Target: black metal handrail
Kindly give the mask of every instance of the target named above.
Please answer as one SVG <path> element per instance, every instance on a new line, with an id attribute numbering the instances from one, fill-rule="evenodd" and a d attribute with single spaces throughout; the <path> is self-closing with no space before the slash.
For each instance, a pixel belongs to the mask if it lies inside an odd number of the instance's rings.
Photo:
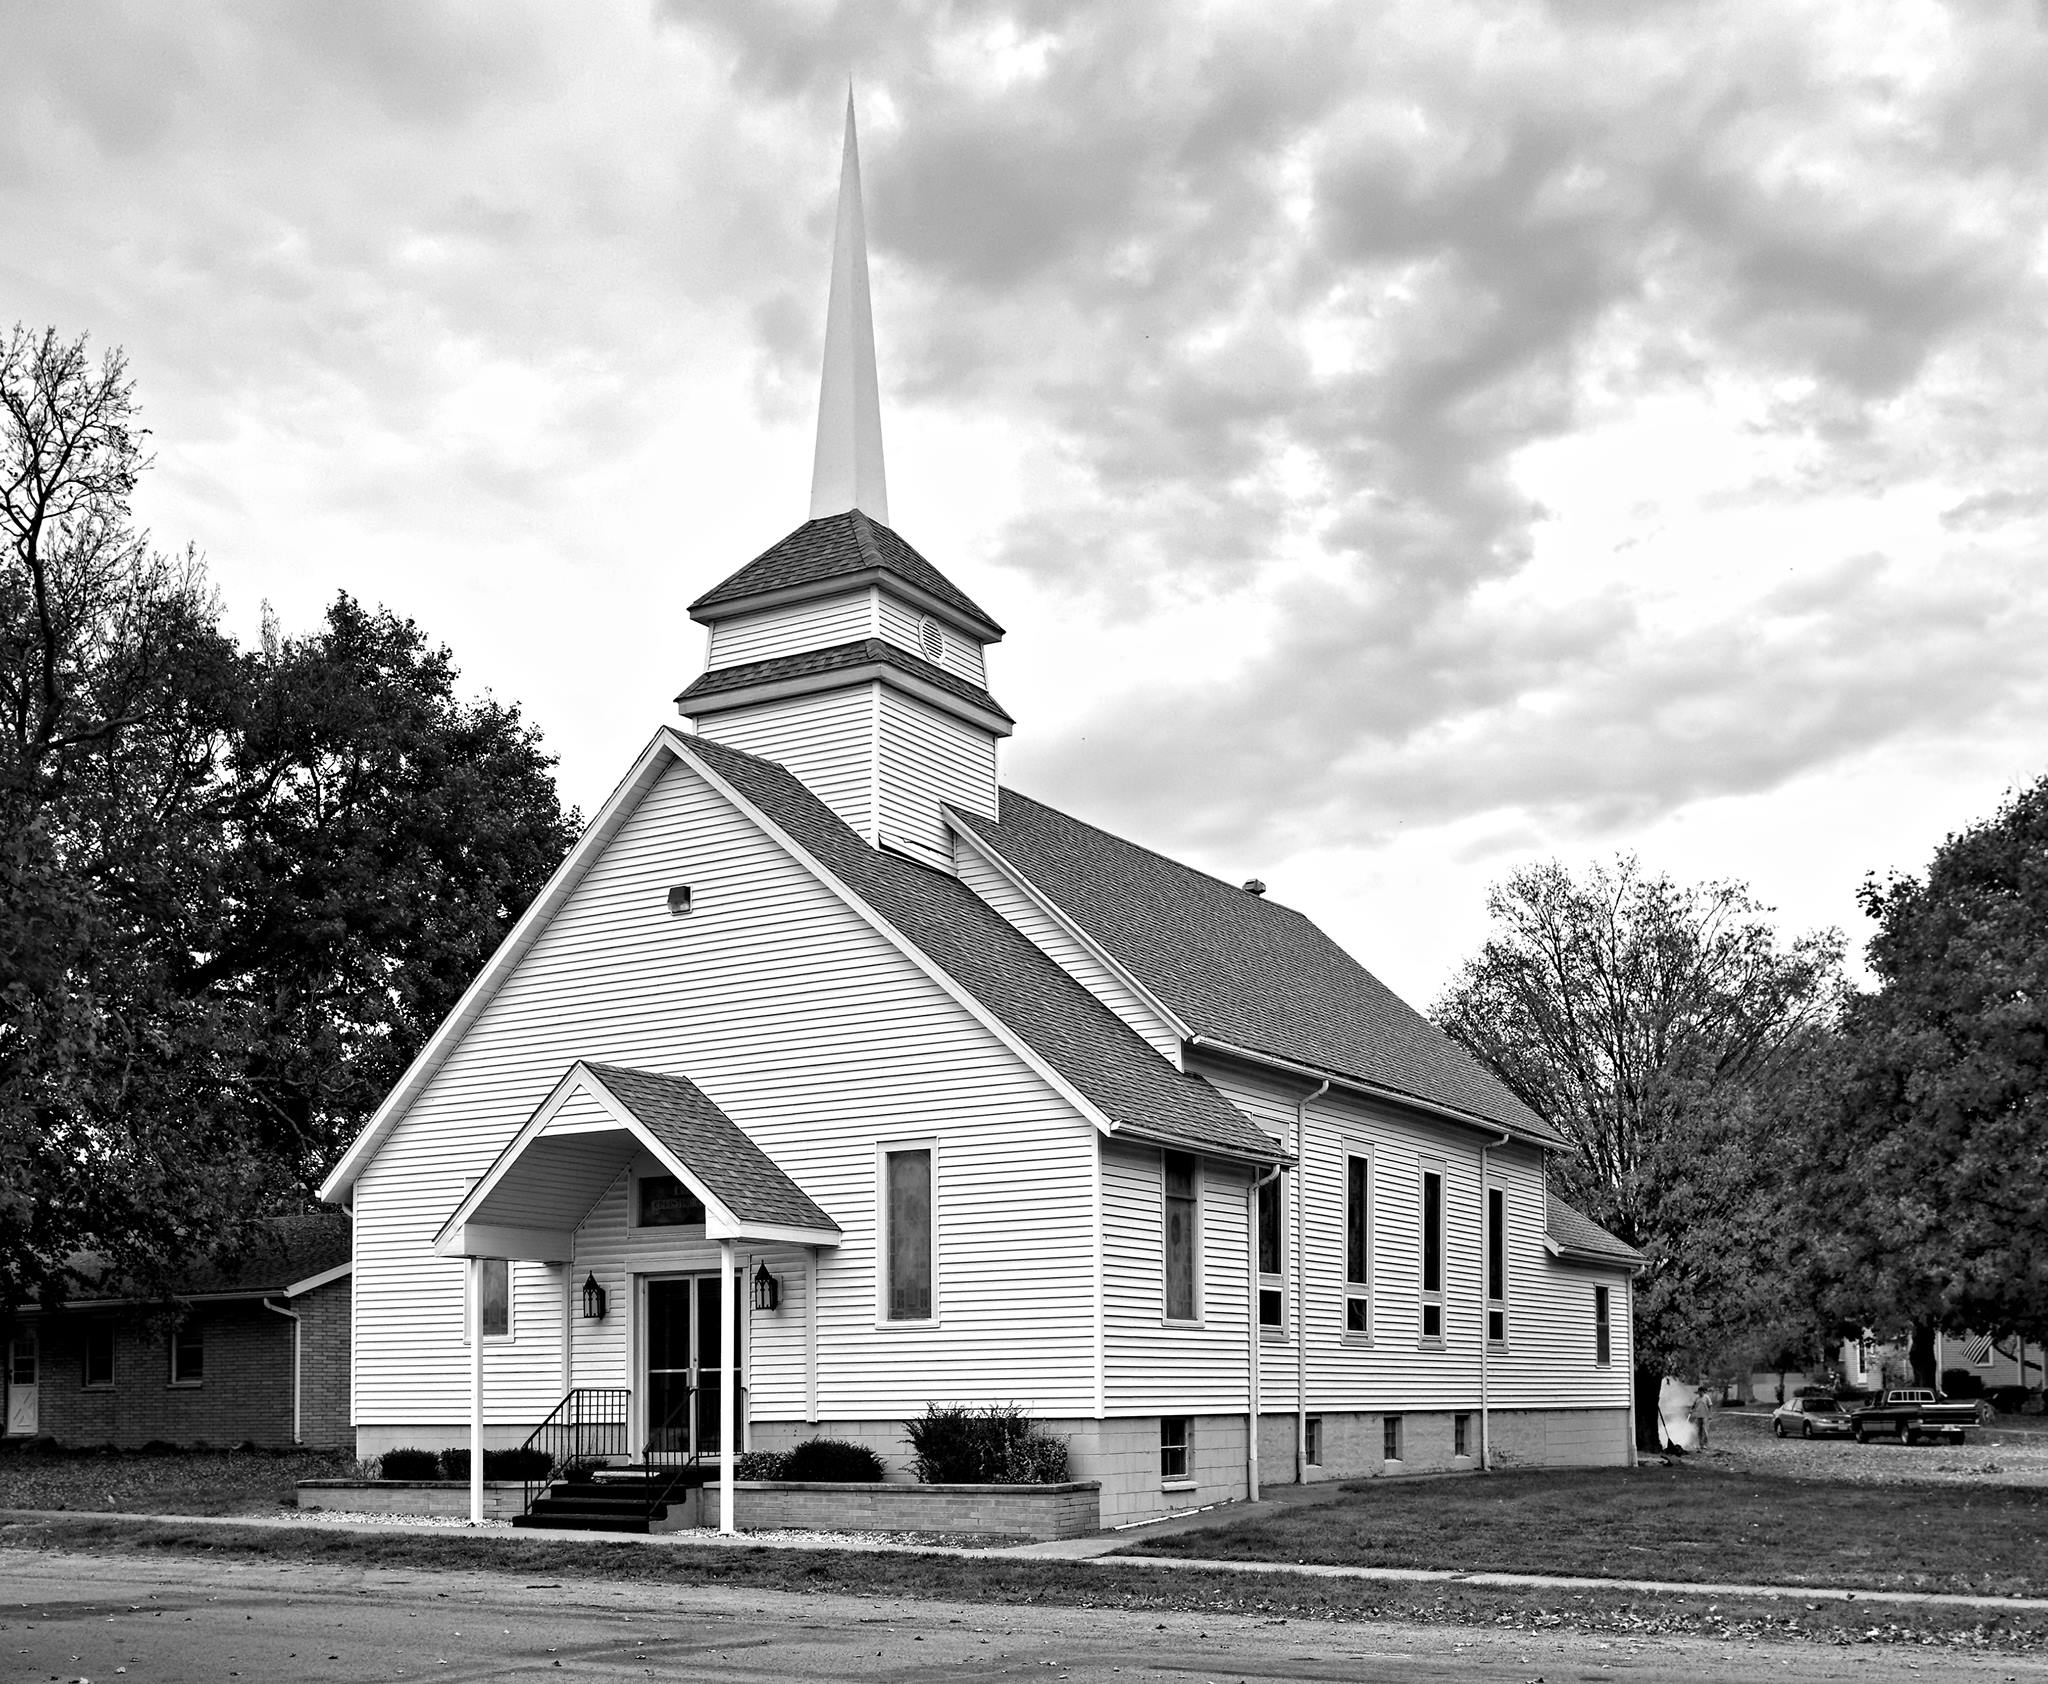
<path id="1" fill-rule="evenodd" d="M 567 1471 L 584 1462 L 629 1455 L 629 1423 L 632 1392 L 627 1388 L 573 1388 L 545 1420 L 534 1429 L 521 1448 L 546 1452 L 550 1471 L 525 1477 L 524 1512 L 530 1512 L 538 1494 L 547 1489 L 557 1470 Z"/>

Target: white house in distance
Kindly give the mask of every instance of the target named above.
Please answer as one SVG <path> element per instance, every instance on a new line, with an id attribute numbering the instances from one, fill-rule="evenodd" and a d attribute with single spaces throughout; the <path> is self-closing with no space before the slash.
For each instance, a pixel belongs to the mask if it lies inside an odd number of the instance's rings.
<path id="1" fill-rule="evenodd" d="M 905 1421 L 929 1403 L 1018 1403 L 1069 1441 L 1074 1478 L 1100 1480 L 1105 1525 L 1249 1494 L 1268 1483 L 1512 1463 L 1626 1463 L 1631 1453 L 1631 1250 L 1549 1193 L 1553 1131 L 1302 916 L 998 785 L 998 746 L 1014 723 L 991 695 L 985 657 L 1002 629 L 888 525 L 858 170 L 849 109 L 810 519 L 693 603 L 709 634 L 706 667 L 678 700 L 695 731 L 663 728 L 322 1189 L 355 1213 L 353 1401 L 357 1448 L 518 1443 L 569 1398 L 617 1399 L 627 1454 L 715 1456 L 826 1435 L 865 1441 L 902 1470 Z"/>

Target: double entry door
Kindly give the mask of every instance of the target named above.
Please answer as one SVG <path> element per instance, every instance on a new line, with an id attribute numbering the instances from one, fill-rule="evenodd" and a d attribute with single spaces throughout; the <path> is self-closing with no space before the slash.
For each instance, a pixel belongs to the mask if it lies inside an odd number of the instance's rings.
<path id="1" fill-rule="evenodd" d="M 649 1456 L 674 1459 L 720 1454 L 721 1399 L 728 1378 L 720 1366 L 721 1315 L 734 1315 L 734 1422 L 744 1421 L 744 1388 L 740 1334 L 745 1325 L 738 1296 L 742 1284 L 736 1275 L 731 1293 L 721 1295 L 718 1274 L 653 1277 L 646 1281 L 646 1386 Z"/>

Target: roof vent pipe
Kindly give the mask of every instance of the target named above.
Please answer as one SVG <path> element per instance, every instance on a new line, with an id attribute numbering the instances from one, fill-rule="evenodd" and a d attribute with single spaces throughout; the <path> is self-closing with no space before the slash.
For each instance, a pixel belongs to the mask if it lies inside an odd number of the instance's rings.
<path id="1" fill-rule="evenodd" d="M 1261 880 L 1254 878 L 1245 881 L 1242 886 L 1243 890 L 1254 897 L 1262 897 L 1266 892 L 1266 884 Z"/>

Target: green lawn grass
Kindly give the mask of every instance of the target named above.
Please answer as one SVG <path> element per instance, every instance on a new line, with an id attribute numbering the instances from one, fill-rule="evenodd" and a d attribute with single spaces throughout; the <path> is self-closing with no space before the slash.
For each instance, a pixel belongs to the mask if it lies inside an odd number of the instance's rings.
<path id="1" fill-rule="evenodd" d="M 0 1509 L 57 1509 L 100 1512 L 217 1515 L 270 1513 L 294 1504 L 296 1481 L 347 1476 L 351 1459 L 336 1454 L 187 1451 L 161 1456 L 122 1453 L 48 1454 L 16 1452 L 0 1456 Z"/>
<path id="2" fill-rule="evenodd" d="M 1131 1545 L 1132 1553 L 1227 1559 L 1564 1574 L 1609 1578 L 2048 1595 L 2048 1490 L 1988 1486 L 1855 1485 L 1721 1472 L 1692 1463 L 1667 1467 L 1510 1472 L 1437 1481 L 1357 1481 L 1339 1499 L 1225 1527 L 1159 1537 Z"/>

